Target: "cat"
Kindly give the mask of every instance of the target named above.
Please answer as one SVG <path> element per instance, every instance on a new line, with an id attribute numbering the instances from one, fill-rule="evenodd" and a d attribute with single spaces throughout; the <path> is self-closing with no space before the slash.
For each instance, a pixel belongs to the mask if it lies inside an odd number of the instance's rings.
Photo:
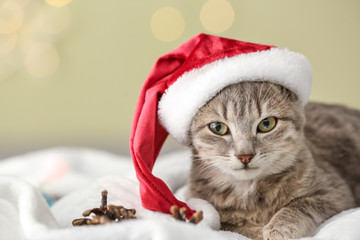
<path id="1" fill-rule="evenodd" d="M 261 81 L 255 82 L 243 82 L 231 85 L 225 88 L 202 107 L 193 119 L 189 130 L 193 160 L 189 180 L 189 196 L 204 199 L 211 203 L 219 211 L 222 230 L 234 231 L 256 240 L 269 240 L 294 239 L 313 235 L 317 227 L 328 218 L 346 209 L 352 208 L 360 205 L 360 112 L 340 106 L 334 106 L 316 103 L 309 103 L 304 107 L 293 92 L 277 84 Z"/>

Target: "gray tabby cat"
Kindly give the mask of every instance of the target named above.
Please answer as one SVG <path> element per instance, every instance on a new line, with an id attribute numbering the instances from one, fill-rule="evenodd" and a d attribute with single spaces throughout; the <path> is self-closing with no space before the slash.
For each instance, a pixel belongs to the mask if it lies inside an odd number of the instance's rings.
<path id="1" fill-rule="evenodd" d="M 312 235 L 318 226 L 328 218 L 344 210 L 360 205 L 360 112 L 342 107 L 311 103 L 303 107 L 294 93 L 276 84 L 264 82 L 242 82 L 225 88 L 204 106 L 199 111 L 192 121 L 190 132 L 192 142 L 193 162 L 190 177 L 190 196 L 207 200 L 215 206 L 221 216 L 221 229 L 237 232 L 254 239 L 276 240 L 298 238 Z"/>

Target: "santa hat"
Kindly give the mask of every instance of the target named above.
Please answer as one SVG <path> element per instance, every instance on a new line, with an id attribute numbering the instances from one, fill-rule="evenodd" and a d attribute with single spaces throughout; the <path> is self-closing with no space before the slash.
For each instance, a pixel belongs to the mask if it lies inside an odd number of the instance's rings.
<path id="1" fill-rule="evenodd" d="M 130 148 L 137 177 L 140 183 L 140 193 L 143 206 L 148 209 L 169 213 L 170 207 L 174 205 L 187 208 L 187 218 L 191 217 L 194 212 L 184 203 L 177 200 L 164 182 L 152 174 L 152 169 L 163 144 L 169 133 L 180 143 L 186 145 L 190 144 L 188 132 L 191 121 L 199 109 L 220 91 L 228 85 L 245 81 L 266 81 L 279 84 L 294 92 L 302 103 L 306 103 L 310 94 L 312 75 L 310 64 L 304 56 L 282 48 L 245 42 L 203 34 L 199 34 L 172 51 L 159 58 L 152 69 L 141 90 L 138 100 L 132 125 L 130 140 Z"/>

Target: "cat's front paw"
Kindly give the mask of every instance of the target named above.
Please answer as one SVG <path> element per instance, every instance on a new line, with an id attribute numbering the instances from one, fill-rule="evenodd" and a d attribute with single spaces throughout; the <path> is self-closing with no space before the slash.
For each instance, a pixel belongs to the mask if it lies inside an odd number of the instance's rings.
<path id="1" fill-rule="evenodd" d="M 278 226 L 268 225 L 264 227 L 263 232 L 263 240 L 287 240 L 292 239 L 297 237 L 294 236 L 298 235 L 294 232 L 296 230 L 292 230 L 286 226 Z"/>

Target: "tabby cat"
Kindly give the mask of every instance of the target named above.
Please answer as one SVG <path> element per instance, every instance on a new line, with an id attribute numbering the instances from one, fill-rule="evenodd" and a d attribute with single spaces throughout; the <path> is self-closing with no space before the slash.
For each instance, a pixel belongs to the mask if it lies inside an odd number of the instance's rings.
<path id="1" fill-rule="evenodd" d="M 193 160 L 190 176 L 189 196 L 205 199 L 215 206 L 220 215 L 221 221 L 221 229 L 237 232 L 253 239 L 275 240 L 299 238 L 312 235 L 320 224 L 330 217 L 344 210 L 360 205 L 360 112 L 339 106 L 310 103 L 304 107 L 293 92 L 277 84 L 259 81 L 238 83 L 225 88 L 200 109 L 192 121 L 190 131 Z"/>

